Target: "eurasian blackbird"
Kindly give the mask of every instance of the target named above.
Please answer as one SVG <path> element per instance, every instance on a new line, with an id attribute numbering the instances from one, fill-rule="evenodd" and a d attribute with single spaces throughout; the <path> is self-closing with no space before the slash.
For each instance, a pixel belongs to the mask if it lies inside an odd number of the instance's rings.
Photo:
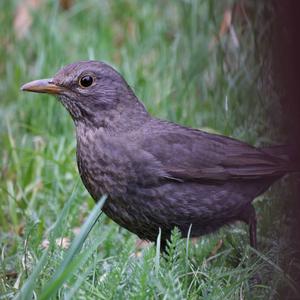
<path id="1" fill-rule="evenodd" d="M 285 157 L 281 147 L 257 148 L 240 141 L 225 136 L 208 133 L 200 130 L 189 128 L 150 116 L 146 109 L 120 74 L 107 64 L 97 61 L 82 61 L 65 66 L 53 78 L 33 81 L 21 86 L 23 91 L 55 94 L 71 115 L 76 128 L 78 169 L 83 183 L 96 202 L 103 194 L 107 194 L 108 198 L 103 208 L 104 212 L 119 225 L 138 235 L 142 239 L 155 241 L 160 228 L 163 248 L 173 228 L 177 226 L 185 238 L 191 225 L 190 237 L 195 237 L 212 232 L 224 225 L 240 220 L 249 224 L 250 240 L 251 246 L 256 247 L 256 218 L 254 208 L 251 204 L 255 197 L 266 191 L 271 184 L 288 172 L 293 171 L 291 164 Z"/>

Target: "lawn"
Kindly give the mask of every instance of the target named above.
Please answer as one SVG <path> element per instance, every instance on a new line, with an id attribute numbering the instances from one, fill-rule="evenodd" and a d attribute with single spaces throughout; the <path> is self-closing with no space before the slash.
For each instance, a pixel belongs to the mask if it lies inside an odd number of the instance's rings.
<path id="1" fill-rule="evenodd" d="M 175 229 L 166 254 L 160 256 L 154 244 L 142 244 L 136 236 L 121 228 L 103 214 L 99 217 L 102 201 L 96 206 L 81 182 L 76 167 L 74 126 L 68 114 L 54 97 L 19 92 L 21 84 L 35 79 L 51 77 L 62 66 L 75 61 L 93 59 L 102 60 L 114 66 L 125 78 L 152 115 L 185 125 L 238 138 L 257 146 L 281 143 L 280 112 L 277 95 L 269 78 L 268 39 L 272 19 L 266 19 L 266 13 L 272 9 L 263 1 L 239 1 L 195 0 L 177 1 L 100 0 L 75 1 L 66 11 L 55 0 L 27 1 L 35 4 L 27 10 L 27 25 L 17 26 L 16 22 L 21 21 L 20 11 L 26 1 L 0 1 L 0 97 L 0 299 L 31 299 L 33 294 L 39 299 L 274 299 L 287 287 L 292 295 L 300 295 L 287 271 L 293 267 L 287 206 L 292 193 L 287 189 L 288 177 L 281 180 L 255 202 L 258 215 L 258 251 L 248 247 L 248 228 L 243 224 L 226 227 L 216 233 L 194 240 L 182 240 Z"/>

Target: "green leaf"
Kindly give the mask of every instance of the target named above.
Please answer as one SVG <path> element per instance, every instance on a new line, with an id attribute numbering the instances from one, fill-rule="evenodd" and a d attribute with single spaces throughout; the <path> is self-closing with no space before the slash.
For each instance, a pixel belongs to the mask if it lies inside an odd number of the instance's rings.
<path id="1" fill-rule="evenodd" d="M 91 230 L 99 218 L 102 212 L 101 210 L 105 202 L 107 197 L 103 196 L 100 200 L 95 206 L 90 214 L 87 219 L 82 226 L 79 234 L 75 238 L 67 252 L 64 259 L 61 264 L 57 269 L 47 285 L 43 288 L 43 292 L 39 297 L 40 300 L 48 299 L 56 294 L 58 290 L 66 280 L 77 268 L 79 261 L 75 260 L 73 263 L 73 259 L 80 250 L 83 244 Z"/>

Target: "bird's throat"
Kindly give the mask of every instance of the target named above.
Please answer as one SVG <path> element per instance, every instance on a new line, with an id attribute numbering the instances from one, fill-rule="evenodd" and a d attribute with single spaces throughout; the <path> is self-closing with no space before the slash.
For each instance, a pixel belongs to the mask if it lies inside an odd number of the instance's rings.
<path id="1" fill-rule="evenodd" d="M 119 134 L 132 131 L 138 129 L 151 119 L 151 117 L 141 103 L 137 103 L 137 104 L 134 110 L 129 107 L 125 107 L 119 106 L 115 109 L 113 109 L 106 111 L 99 110 L 86 112 L 83 112 L 84 118 L 73 119 L 77 128 L 82 131 L 90 131 L 103 130 L 103 132 L 107 132 L 109 134 Z"/>

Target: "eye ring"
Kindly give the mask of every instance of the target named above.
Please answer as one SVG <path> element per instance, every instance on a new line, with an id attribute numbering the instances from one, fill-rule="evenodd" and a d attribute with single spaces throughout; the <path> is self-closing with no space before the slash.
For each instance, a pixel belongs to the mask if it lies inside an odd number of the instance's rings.
<path id="1" fill-rule="evenodd" d="M 79 81 L 79 85 L 83 88 L 86 88 L 92 85 L 94 81 L 94 78 L 90 75 L 85 75 L 81 77 Z"/>

